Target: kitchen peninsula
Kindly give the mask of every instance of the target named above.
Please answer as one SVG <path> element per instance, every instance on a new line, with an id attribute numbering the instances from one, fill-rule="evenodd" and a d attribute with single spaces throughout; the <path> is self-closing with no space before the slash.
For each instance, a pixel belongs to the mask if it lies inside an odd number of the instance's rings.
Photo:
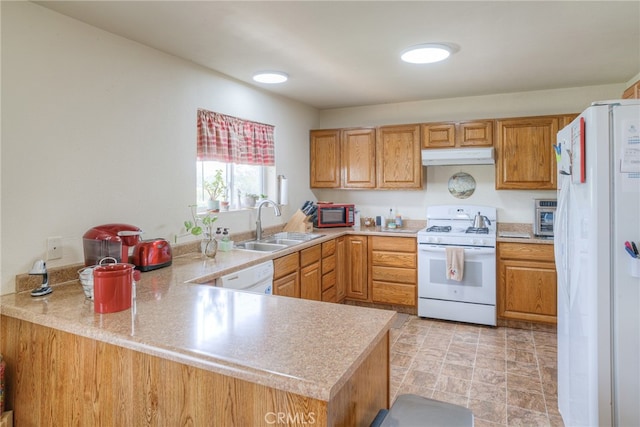
<path id="1" fill-rule="evenodd" d="M 33 298 L 26 292 L 3 296 L 1 302 L 0 342 L 7 365 L 7 405 L 21 425 L 222 425 L 250 426 L 281 424 L 345 425 L 369 425 L 379 409 L 389 406 L 389 329 L 395 316 L 395 312 L 353 306 L 237 292 L 188 281 L 229 262 L 232 253 L 224 253 L 215 260 L 204 260 L 192 254 L 175 258 L 172 267 L 145 273 L 136 287 L 136 298 L 131 309 L 115 313 L 99 314 L 94 312 L 92 301 L 86 300 L 79 283 L 59 285 L 48 297 Z"/>

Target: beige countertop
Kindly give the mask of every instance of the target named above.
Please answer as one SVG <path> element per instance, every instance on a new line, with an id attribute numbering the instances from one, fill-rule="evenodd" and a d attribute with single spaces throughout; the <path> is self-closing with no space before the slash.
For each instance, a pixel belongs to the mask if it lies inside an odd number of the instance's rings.
<path id="1" fill-rule="evenodd" d="M 259 263 L 281 257 L 289 254 L 344 235 L 369 235 L 390 236 L 408 238 L 416 238 L 417 232 L 426 225 L 426 221 L 408 221 L 406 226 L 400 229 L 392 230 L 381 229 L 380 227 L 362 228 L 345 227 L 339 228 L 313 229 L 313 234 L 322 235 L 319 238 L 275 252 L 254 252 L 243 250 L 235 250 L 228 252 L 218 251 L 215 260 L 202 260 L 199 254 L 193 252 L 198 245 L 197 241 L 180 245 L 173 248 L 174 255 L 173 266 L 180 265 L 180 270 L 172 269 L 181 275 L 181 280 L 193 283 L 209 283 L 219 277 Z M 80 264 L 49 268 L 49 282 L 54 289 L 59 284 L 78 280 L 78 270 L 84 266 Z M 16 284 L 17 292 L 28 291 L 40 285 L 41 277 L 25 274 L 16 275 Z M 245 239 L 249 240 L 252 233 L 242 233 L 236 244 Z"/>
<path id="2" fill-rule="evenodd" d="M 541 238 L 534 235 L 532 224 L 526 223 L 498 223 L 497 232 L 497 243 L 504 242 L 536 244 L 548 244 L 553 245 L 553 238 Z"/>
<path id="3" fill-rule="evenodd" d="M 27 292 L 1 296 L 0 309 L 4 315 L 135 350 L 163 358 L 271 387 L 327 401 L 335 394 L 389 329 L 395 316 L 393 311 L 239 292 L 196 283 L 210 281 L 217 276 L 318 243 L 351 231 L 344 230 L 323 232 L 326 236 L 294 248 L 269 254 L 240 251 L 219 252 L 215 259 L 211 260 L 192 253 L 174 258 L 173 266 L 144 273 L 136 288 L 136 299 L 131 309 L 115 313 L 101 314 L 93 312 L 93 301 L 87 300 L 78 281 L 55 286 L 52 295 L 34 298 Z"/>

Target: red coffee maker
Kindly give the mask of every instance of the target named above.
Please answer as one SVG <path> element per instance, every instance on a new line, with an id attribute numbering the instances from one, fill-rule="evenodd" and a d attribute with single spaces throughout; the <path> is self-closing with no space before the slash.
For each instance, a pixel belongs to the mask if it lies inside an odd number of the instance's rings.
<path id="1" fill-rule="evenodd" d="M 109 257 L 114 257 L 118 262 L 129 263 L 129 248 L 135 246 L 141 239 L 142 230 L 135 226 L 126 224 L 106 224 L 90 228 L 83 236 L 83 242 L 85 266 L 97 265 L 102 258 Z"/>

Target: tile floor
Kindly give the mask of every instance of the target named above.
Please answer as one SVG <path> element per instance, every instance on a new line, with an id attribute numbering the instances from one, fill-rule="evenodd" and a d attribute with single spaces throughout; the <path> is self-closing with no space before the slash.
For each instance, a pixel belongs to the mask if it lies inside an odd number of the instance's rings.
<path id="1" fill-rule="evenodd" d="M 474 412 L 475 427 L 492 426 L 564 426 L 557 408 L 556 353 L 556 334 L 551 330 L 519 329 L 507 327 L 489 327 L 426 319 L 399 313 L 398 318 L 391 332 L 391 398 L 393 402 L 398 394 L 411 393 L 468 407 Z"/>

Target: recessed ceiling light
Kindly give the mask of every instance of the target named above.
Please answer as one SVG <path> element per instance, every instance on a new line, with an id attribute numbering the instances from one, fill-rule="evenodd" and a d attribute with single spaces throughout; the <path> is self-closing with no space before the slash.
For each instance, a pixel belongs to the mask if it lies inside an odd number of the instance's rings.
<path id="1" fill-rule="evenodd" d="M 262 83 L 273 84 L 282 83 L 288 80 L 288 76 L 286 73 L 274 71 L 264 72 L 258 73 L 253 76 L 253 80 L 257 82 Z"/>
<path id="2" fill-rule="evenodd" d="M 441 61 L 449 57 L 452 52 L 452 47 L 442 44 L 426 43 L 428 44 L 423 44 L 412 46 L 402 52 L 401 59 L 406 62 L 418 64 L 423 64 L 437 62 Z"/>

